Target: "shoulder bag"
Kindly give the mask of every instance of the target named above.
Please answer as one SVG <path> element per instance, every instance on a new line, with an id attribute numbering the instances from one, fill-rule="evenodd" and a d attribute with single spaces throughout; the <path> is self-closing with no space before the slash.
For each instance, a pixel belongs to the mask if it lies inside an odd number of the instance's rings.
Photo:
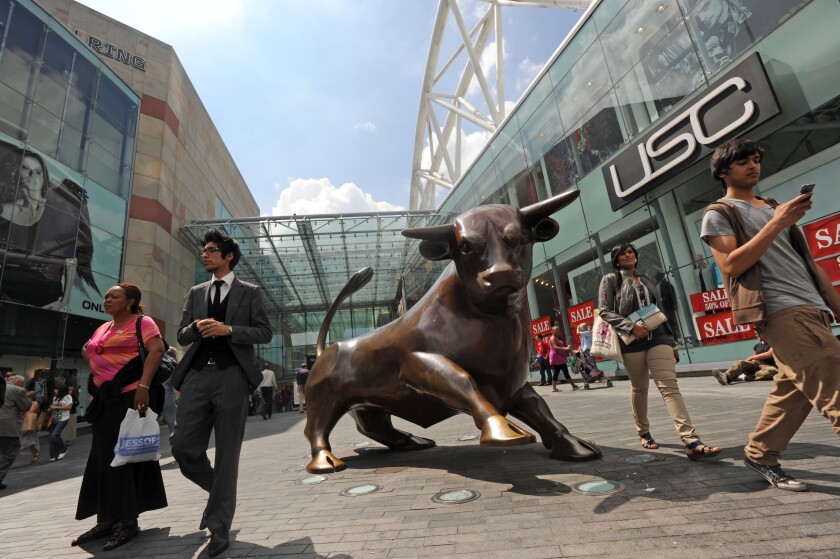
<path id="1" fill-rule="evenodd" d="M 165 350 L 159 367 L 152 382 L 155 384 L 161 384 L 169 380 L 177 365 L 177 360 L 168 352 L 169 346 L 165 340 L 163 340 Z M 141 330 L 141 323 L 145 316 L 141 314 L 136 323 L 136 335 L 138 342 L 139 356 L 144 364 L 148 353 L 143 342 Z"/>
<path id="2" fill-rule="evenodd" d="M 591 355 L 604 359 L 613 360 L 619 362 L 623 361 L 618 337 L 614 328 L 607 322 L 601 318 L 599 309 L 595 309 L 595 317 L 592 332 L 592 346 L 590 350 Z"/>

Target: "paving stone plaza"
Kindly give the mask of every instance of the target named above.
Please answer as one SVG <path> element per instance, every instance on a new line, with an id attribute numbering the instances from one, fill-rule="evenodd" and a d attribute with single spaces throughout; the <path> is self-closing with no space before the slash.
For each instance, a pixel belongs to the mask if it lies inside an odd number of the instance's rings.
<path id="1" fill-rule="evenodd" d="M 660 558 L 727 557 L 838 557 L 840 534 L 840 445 L 827 420 L 813 412 L 793 441 L 782 463 L 788 473 L 808 483 L 809 492 L 791 493 L 775 489 L 743 466 L 741 450 L 772 384 L 762 381 L 722 387 L 709 376 L 679 379 L 692 419 L 704 441 L 725 448 L 718 458 L 693 463 L 687 460 L 660 397 L 652 389 L 650 403 L 651 431 L 662 447 L 655 451 L 643 451 L 633 430 L 628 381 L 615 382 L 615 387 L 550 394 L 550 387 L 537 387 L 557 417 L 575 434 L 597 441 L 605 453 L 602 461 L 574 464 L 551 460 L 540 443 L 510 449 L 480 448 L 470 416 L 458 416 L 425 431 L 396 419 L 396 427 L 437 440 L 437 448 L 413 453 L 393 453 L 359 435 L 349 417 L 342 418 L 331 438 L 334 452 L 349 468 L 317 483 L 303 468 L 309 457 L 302 413 L 278 413 L 270 421 L 249 417 L 240 466 L 238 500 L 228 557 L 376 558 L 436 556 L 473 558 L 628 557 Z M 102 541 L 71 548 L 70 539 L 93 525 L 93 520 L 74 521 L 76 501 L 91 438 L 83 428 L 64 461 L 29 466 L 27 453 L 21 455 L 7 477 L 0 501 L 0 557 L 206 557 L 206 534 L 197 528 L 207 495 L 181 475 L 165 442 L 161 461 L 170 507 L 140 516 L 141 535 L 122 548 L 102 553 Z M 477 492 L 478 497 L 466 503 L 437 503 L 432 497 L 449 490 Z M 608 491 L 594 495 L 579 492 L 579 485 Z M 359 486 L 377 486 L 374 493 L 353 495 Z M 46 457 L 46 437 L 42 436 L 42 455 Z"/>

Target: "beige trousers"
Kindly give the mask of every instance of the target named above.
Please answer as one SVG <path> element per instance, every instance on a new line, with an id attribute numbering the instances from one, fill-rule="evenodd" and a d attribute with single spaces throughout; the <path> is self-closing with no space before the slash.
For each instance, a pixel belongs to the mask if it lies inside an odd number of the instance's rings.
<path id="1" fill-rule="evenodd" d="M 654 381 L 674 422 L 676 430 L 683 443 L 687 445 L 699 439 L 692 424 L 682 396 L 678 388 L 673 348 L 665 344 L 661 344 L 641 352 L 623 354 L 624 364 L 628 372 L 632 387 L 631 400 L 634 418 L 639 436 L 649 432 L 648 409 L 648 390 L 651 378 Z"/>
<path id="2" fill-rule="evenodd" d="M 756 325 L 756 329 L 773 349 L 779 372 L 775 377 L 773 386 L 764 405 L 760 419 L 745 448 L 745 455 L 752 460 L 763 465 L 775 465 L 788 444 L 813 408 L 817 410 L 830 421 L 835 432 L 840 433 L 840 343 L 831 330 L 828 315 L 811 306 L 796 306 L 773 314 L 764 322 Z"/>

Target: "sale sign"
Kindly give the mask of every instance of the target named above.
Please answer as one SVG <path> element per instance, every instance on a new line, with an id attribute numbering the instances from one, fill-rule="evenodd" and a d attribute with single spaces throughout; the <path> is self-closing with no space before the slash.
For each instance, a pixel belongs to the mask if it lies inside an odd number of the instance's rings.
<path id="1" fill-rule="evenodd" d="M 551 322 L 549 316 L 545 316 L 538 319 L 531 321 L 531 331 L 534 338 L 538 335 L 548 336 L 551 332 Z"/>
<path id="2" fill-rule="evenodd" d="M 819 259 L 840 254 L 840 212 L 811 223 L 802 226 L 802 229 L 805 234 L 810 250 L 815 259 Z"/>
<path id="3" fill-rule="evenodd" d="M 568 308 L 567 312 L 571 329 L 574 330 L 579 324 L 586 323 L 592 323 L 594 320 L 594 300 L 591 300 L 584 303 Z"/>
<path id="4" fill-rule="evenodd" d="M 715 290 L 691 294 L 690 297 L 692 310 L 694 313 L 709 312 L 716 312 L 722 310 L 730 309 L 731 305 L 728 297 L 724 289 L 720 288 Z"/>
<path id="5" fill-rule="evenodd" d="M 817 264 L 825 270 L 831 282 L 834 283 L 840 282 L 840 256 L 836 256 L 826 259 L 817 261 Z"/>
<path id="6" fill-rule="evenodd" d="M 726 311 L 704 316 L 695 317 L 699 334 L 705 345 L 723 343 L 746 339 L 754 338 L 755 334 L 751 325 L 747 324 L 743 325 L 736 325 L 731 311 Z"/>

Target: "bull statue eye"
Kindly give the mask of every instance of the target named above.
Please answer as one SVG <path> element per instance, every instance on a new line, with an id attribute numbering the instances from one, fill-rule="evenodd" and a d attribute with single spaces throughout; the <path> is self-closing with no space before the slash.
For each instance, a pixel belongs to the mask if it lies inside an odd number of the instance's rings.
<path id="1" fill-rule="evenodd" d="M 472 253 L 473 251 L 469 244 L 465 242 L 462 242 L 459 247 L 460 253 L 463 255 L 467 255 Z"/>

